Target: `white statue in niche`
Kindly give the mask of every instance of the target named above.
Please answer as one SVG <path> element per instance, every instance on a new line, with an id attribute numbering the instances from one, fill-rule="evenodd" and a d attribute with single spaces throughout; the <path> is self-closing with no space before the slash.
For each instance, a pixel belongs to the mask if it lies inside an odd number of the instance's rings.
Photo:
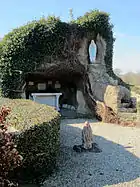
<path id="1" fill-rule="evenodd" d="M 95 62 L 96 58 L 96 54 L 97 48 L 95 43 L 94 40 L 91 40 L 91 42 L 89 46 L 89 53 L 90 63 L 93 64 Z"/>

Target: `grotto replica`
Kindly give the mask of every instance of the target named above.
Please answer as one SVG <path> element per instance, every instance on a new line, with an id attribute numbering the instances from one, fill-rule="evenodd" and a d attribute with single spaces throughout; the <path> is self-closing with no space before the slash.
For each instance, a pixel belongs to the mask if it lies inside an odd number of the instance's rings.
<path id="1" fill-rule="evenodd" d="M 2 92 L 5 97 L 15 98 L 22 97 L 30 98 L 32 93 L 36 92 L 51 93 L 58 92 L 62 93 L 59 99 L 59 103 L 60 109 L 66 108 L 73 111 L 77 114 L 96 116 L 97 118 L 107 122 L 114 122 L 119 123 L 118 112 L 132 113 L 136 113 L 136 102 L 135 98 L 131 98 L 129 88 L 127 84 L 114 74 L 112 67 L 113 45 L 115 40 L 113 36 L 113 26 L 110 22 L 109 14 L 96 10 L 94 10 L 77 19 L 72 21 L 69 23 L 62 22 L 59 18 L 50 16 L 47 19 L 43 18 L 38 21 L 34 21 L 16 29 L 6 35 L 0 43 L 0 60 L 2 76 Z M 42 84 L 43 90 L 39 89 L 39 84 Z"/>

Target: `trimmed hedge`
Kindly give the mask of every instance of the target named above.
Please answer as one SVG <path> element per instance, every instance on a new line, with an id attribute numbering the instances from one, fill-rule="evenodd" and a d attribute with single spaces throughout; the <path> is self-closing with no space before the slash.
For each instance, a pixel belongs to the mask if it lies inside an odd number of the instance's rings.
<path id="1" fill-rule="evenodd" d="M 7 121 L 20 132 L 15 138 L 17 146 L 17 149 L 23 157 L 23 166 L 15 173 L 19 173 L 17 177 L 21 180 L 35 180 L 37 181 L 46 176 L 52 172 L 56 165 L 56 160 L 58 156 L 59 152 L 60 142 L 59 144 L 60 117 L 59 113 L 52 108 L 46 105 L 39 104 L 29 100 L 19 100 L 21 99 L 11 100 L 7 99 L 3 101 L 5 102 L 0 102 L 0 104 L 4 104 L 11 107 L 11 114 L 8 116 Z"/>

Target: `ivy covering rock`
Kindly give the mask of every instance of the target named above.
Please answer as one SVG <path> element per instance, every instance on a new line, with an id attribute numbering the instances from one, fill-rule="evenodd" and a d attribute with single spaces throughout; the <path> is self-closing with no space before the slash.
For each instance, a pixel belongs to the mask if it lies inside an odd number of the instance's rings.
<path id="1" fill-rule="evenodd" d="M 78 51 L 80 44 L 80 40 L 81 40 L 88 35 L 92 35 L 91 37 L 96 39 L 97 34 L 100 34 L 105 40 L 107 45 L 106 49 L 105 62 L 108 74 L 118 79 L 121 84 L 123 82 L 117 77 L 116 77 L 112 70 L 112 59 L 114 38 L 113 37 L 113 26 L 110 22 L 110 18 L 108 13 L 97 11 L 99 10 L 94 10 L 75 20 L 70 23 L 66 23 L 61 21 L 58 17 L 50 16 L 46 19 L 42 17 L 40 20 L 31 22 L 14 30 L 5 36 L 0 45 L 0 63 L 3 81 L 2 86 L 2 92 L 5 97 L 16 97 L 13 93 L 15 89 L 21 89 L 24 82 L 25 75 L 26 73 L 38 71 L 42 64 L 51 63 L 57 63 L 58 59 L 66 62 L 66 66 L 73 62 L 76 58 L 76 52 Z M 73 68 L 78 68 L 78 66 L 73 66 Z"/>

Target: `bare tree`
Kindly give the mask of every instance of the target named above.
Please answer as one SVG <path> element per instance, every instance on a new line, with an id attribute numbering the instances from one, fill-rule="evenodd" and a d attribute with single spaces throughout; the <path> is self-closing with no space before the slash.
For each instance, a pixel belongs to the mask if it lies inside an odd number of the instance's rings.
<path id="1" fill-rule="evenodd" d="M 69 10 L 70 22 L 72 22 L 74 20 L 73 9 L 72 8 L 70 9 Z"/>

